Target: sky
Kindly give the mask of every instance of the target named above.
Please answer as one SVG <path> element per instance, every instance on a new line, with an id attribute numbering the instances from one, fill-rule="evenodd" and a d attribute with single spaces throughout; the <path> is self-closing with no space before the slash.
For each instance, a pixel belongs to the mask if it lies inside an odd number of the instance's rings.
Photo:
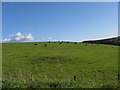
<path id="1" fill-rule="evenodd" d="M 116 2 L 15 2 L 3 2 L 2 5 L 2 42 L 11 42 L 16 41 L 14 42 L 25 41 L 38 41 L 57 40 L 62 40 L 79 41 L 95 39 L 118 36 L 118 3 Z"/>

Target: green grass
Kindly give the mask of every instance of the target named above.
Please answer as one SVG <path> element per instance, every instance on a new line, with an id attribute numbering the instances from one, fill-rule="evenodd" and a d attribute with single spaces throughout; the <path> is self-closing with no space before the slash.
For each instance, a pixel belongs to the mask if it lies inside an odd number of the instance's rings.
<path id="1" fill-rule="evenodd" d="M 93 44 L 90 44 L 86 45 L 82 43 L 76 43 L 78 44 L 72 43 L 65 43 L 59 44 L 58 42 L 56 43 L 50 42 L 52 43 L 44 42 L 37 42 L 38 45 L 34 45 L 35 43 L 36 42 L 32 43 L 3 43 L 2 50 L 2 56 L 3 82 L 3 88 L 107 88 L 105 87 L 112 88 L 116 88 L 117 86 L 118 62 L 118 47 L 120 46 L 107 45 L 98 44 L 100 45 Z M 76 81 L 74 80 L 74 76 L 76 76 Z M 44 44 L 47 44 L 47 47 L 44 46 Z"/>

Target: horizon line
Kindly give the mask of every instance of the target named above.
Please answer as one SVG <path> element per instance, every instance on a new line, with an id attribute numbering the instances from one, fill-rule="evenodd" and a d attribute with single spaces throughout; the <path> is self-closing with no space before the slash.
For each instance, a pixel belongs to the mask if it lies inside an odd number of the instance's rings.
<path id="1" fill-rule="evenodd" d="M 38 40 L 26 41 L 17 41 L 5 42 L 0 42 L 1 43 L 15 43 L 28 42 L 50 42 L 48 41 L 52 42 L 56 42 L 54 41 L 59 42 L 63 42 L 61 41 L 66 42 L 81 42 L 86 41 L 99 40 L 111 38 L 120 37 L 119 34 L 118 36 L 114 36 L 102 38 L 90 39 L 78 40 Z"/>

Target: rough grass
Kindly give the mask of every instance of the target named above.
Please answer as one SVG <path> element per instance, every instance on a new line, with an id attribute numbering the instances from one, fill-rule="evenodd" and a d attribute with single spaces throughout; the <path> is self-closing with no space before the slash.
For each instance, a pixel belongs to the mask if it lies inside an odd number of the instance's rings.
<path id="1" fill-rule="evenodd" d="M 33 42 L 35 43 L 3 43 L 2 52 L 2 56 L 3 60 L 2 64 L 3 74 L 3 81 L 2 79 L 3 84 L 3 88 L 108 88 L 116 88 L 117 86 L 118 62 L 118 46 L 97 44 L 86 44 L 88 45 L 81 43 L 62 43 L 42 42 L 41 43 L 37 42 L 38 45 L 33 45 L 37 43 Z M 47 46 L 46 47 L 43 45 L 47 44 Z M 75 81 L 74 77 L 75 75 L 76 79 Z"/>

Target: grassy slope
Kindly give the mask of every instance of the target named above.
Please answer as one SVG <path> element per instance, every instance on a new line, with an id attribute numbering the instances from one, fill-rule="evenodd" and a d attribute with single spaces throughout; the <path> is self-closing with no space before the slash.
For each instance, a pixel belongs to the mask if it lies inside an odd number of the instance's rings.
<path id="1" fill-rule="evenodd" d="M 22 87 L 26 88 L 31 87 L 48 87 L 46 88 L 53 87 L 80 87 L 89 88 L 110 87 L 115 87 L 117 84 L 117 75 L 118 71 L 117 70 L 118 58 L 118 54 L 117 49 L 118 51 L 118 46 L 106 45 L 101 45 L 103 44 L 98 45 L 94 44 L 90 44 L 86 45 L 81 43 L 73 44 L 75 43 L 61 43 L 63 44 L 55 43 L 47 43 L 47 47 L 43 47 L 45 43 L 38 43 L 38 45 L 34 45 L 34 43 L 4 43 L 3 46 L 3 82 L 3 87 Z M 52 60 L 46 61 L 41 59 L 47 58 L 59 58 L 56 60 Z M 73 77 L 74 77 L 75 74 L 77 77 L 77 81 L 74 81 Z"/>

